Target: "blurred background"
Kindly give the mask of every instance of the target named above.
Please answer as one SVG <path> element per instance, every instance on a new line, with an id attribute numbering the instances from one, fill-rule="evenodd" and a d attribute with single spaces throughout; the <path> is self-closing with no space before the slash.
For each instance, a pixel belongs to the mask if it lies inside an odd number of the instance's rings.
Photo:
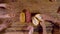
<path id="1" fill-rule="evenodd" d="M 0 0 L 0 4 L 6 4 L 7 7 L 3 10 L 3 12 L 5 11 L 6 13 L 10 14 L 11 16 L 15 16 L 13 18 L 11 18 L 12 21 L 11 21 L 12 24 L 11 24 L 11 27 L 6 29 L 5 31 L 1 32 L 1 34 L 27 34 L 27 32 L 22 32 L 22 31 L 16 32 L 16 30 L 22 30 L 23 26 L 27 25 L 25 23 L 23 24 L 21 24 L 19 18 L 20 18 L 20 12 L 22 12 L 23 11 L 23 9 L 26 9 L 31 12 L 31 14 L 35 14 L 36 13 L 46 14 L 53 17 L 54 19 L 58 19 L 60 21 L 60 8 L 59 7 L 60 7 L 60 0 Z M 54 25 L 55 24 L 49 23 L 49 22 L 45 22 L 47 27 L 47 32 L 48 34 L 60 34 L 60 29 L 59 29 L 60 24 L 59 25 L 57 24 L 57 25 Z M 38 32 L 35 31 L 34 34 L 38 34 Z M 49 31 L 53 29 L 53 32 Z M 1 14 L 2 12 L 0 12 Z M 33 27 L 36 28 L 36 27 Z M 55 26 L 53 27 L 53 26 Z M 1 11 L 1 10 L 0 10 Z M 6 10 L 6 11 L 5 10 Z M 3 19 L 2 19 L 3 20 Z M 60 22 L 59 22 L 60 23 Z M 41 33 L 42 33 L 42 32 Z"/>

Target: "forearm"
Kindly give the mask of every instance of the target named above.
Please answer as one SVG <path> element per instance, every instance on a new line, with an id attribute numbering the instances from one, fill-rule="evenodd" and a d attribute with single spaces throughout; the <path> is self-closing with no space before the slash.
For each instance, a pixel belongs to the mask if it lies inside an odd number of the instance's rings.
<path id="1" fill-rule="evenodd" d="M 43 29 L 43 34 L 47 34 L 45 22 L 44 24 L 44 21 L 40 23 Z"/>
<path id="2" fill-rule="evenodd" d="M 52 21 L 52 22 L 60 25 L 60 19 L 56 19 L 49 15 L 45 14 L 41 14 L 41 15 L 45 21 L 46 20 Z"/>
<path id="3" fill-rule="evenodd" d="M 43 27 L 43 34 L 47 34 L 46 27 Z"/>

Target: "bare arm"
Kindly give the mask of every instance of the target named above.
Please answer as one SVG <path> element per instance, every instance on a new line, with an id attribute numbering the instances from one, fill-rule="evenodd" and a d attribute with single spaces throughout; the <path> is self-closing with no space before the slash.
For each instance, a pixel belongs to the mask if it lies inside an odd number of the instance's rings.
<path id="1" fill-rule="evenodd" d="M 60 19 L 56 19 L 53 17 L 49 15 L 45 14 L 41 14 L 41 16 L 42 16 L 44 20 L 48 20 L 54 22 L 52 23 L 59 24 L 60 26 Z"/>
<path id="2" fill-rule="evenodd" d="M 42 21 L 41 23 L 40 23 L 43 29 L 43 34 L 47 34 L 46 27 L 46 26 L 43 20 Z"/>

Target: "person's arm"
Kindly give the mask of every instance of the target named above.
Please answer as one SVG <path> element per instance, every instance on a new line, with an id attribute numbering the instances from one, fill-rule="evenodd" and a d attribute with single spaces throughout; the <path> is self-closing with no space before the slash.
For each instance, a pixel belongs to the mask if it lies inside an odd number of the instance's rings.
<path id="1" fill-rule="evenodd" d="M 43 34 L 47 34 L 46 27 L 46 26 L 43 20 L 42 21 L 40 24 L 42 26 L 43 30 Z"/>
<path id="2" fill-rule="evenodd" d="M 43 34 L 47 34 L 46 30 L 46 26 L 44 22 L 43 16 L 39 14 L 36 14 L 35 17 L 39 22 L 40 26 L 41 25 L 43 29 Z M 45 16 L 45 15 L 44 14 L 44 16 Z"/>
<path id="3" fill-rule="evenodd" d="M 50 15 L 45 14 L 41 14 L 41 15 L 43 18 L 43 20 L 47 20 L 51 21 L 55 24 L 56 24 L 60 25 L 60 19 L 57 19 L 53 17 Z"/>

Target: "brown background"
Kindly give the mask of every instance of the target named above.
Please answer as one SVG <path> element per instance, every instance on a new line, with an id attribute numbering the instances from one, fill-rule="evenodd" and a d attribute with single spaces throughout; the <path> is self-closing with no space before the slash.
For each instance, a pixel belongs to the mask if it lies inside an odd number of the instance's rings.
<path id="1" fill-rule="evenodd" d="M 17 17 L 13 18 L 14 21 L 17 21 L 20 20 L 17 18 L 19 18 L 19 14 L 23 9 L 27 9 L 28 10 L 32 13 L 38 13 L 39 12 L 40 13 L 47 14 L 52 16 L 56 19 L 60 19 L 60 15 L 56 13 L 58 9 L 58 8 L 60 5 L 60 1 L 58 0 L 51 2 L 48 0 L 4 0 L 1 2 L 6 3 L 7 3 L 7 7 L 10 14 L 11 11 L 13 15 L 14 13 Z M 14 22 L 13 24 L 14 26 L 14 23 L 17 24 Z M 16 33 L 14 32 L 16 34 L 18 34 L 19 33 Z M 18 22 L 16 23 L 20 24 Z M 19 34 L 20 34 L 21 34 L 20 31 Z M 60 33 L 58 30 L 59 33 L 58 34 Z M 13 32 L 10 33 L 11 34 Z M 55 34 L 57 34 L 56 32 Z"/>

